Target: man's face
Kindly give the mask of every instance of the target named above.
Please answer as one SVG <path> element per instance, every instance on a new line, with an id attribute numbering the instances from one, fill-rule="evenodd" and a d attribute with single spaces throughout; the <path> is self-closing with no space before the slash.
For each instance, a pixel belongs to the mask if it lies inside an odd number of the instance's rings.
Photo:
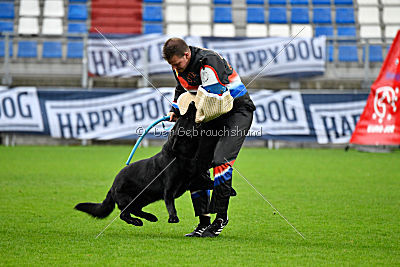
<path id="1" fill-rule="evenodd" d="M 174 55 L 168 62 L 172 67 L 173 69 L 178 71 L 179 72 L 183 72 L 186 68 L 188 65 L 190 61 L 190 54 L 189 52 L 185 52 L 185 54 L 181 57 L 176 56 L 178 55 Z"/>

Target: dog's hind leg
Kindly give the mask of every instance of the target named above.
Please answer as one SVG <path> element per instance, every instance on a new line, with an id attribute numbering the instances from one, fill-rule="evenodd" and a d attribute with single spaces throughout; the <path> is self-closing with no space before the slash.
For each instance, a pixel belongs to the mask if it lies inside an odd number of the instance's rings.
<path id="1" fill-rule="evenodd" d="M 150 213 L 142 211 L 143 210 L 132 210 L 131 213 L 136 216 L 147 220 L 151 222 L 155 222 L 158 221 L 158 218 L 154 215 Z"/>
<path id="2" fill-rule="evenodd" d="M 166 192 L 164 196 L 164 198 L 167 210 L 169 214 L 168 224 L 169 223 L 178 223 L 179 221 L 175 207 L 174 198 L 172 192 Z"/>
<path id="3" fill-rule="evenodd" d="M 136 218 L 132 218 L 130 214 L 133 208 L 133 207 L 127 205 L 132 205 L 135 203 L 131 203 L 132 199 L 129 195 L 125 194 L 119 194 L 118 193 L 116 203 L 117 201 L 118 208 L 122 211 L 120 215 L 120 219 L 124 220 L 126 222 L 135 226 L 141 226 L 144 224 L 143 223 L 140 219 Z"/>

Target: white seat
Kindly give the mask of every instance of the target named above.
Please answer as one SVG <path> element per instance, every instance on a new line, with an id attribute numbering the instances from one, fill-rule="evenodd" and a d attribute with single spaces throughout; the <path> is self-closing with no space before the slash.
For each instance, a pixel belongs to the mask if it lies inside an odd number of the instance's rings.
<path id="1" fill-rule="evenodd" d="M 311 25 L 299 24 L 292 24 L 291 27 L 291 36 L 294 37 L 313 37 L 313 30 Z"/>
<path id="2" fill-rule="evenodd" d="M 165 0 L 164 2 L 168 4 L 169 3 L 175 3 L 182 4 L 186 4 L 186 0 Z"/>
<path id="3" fill-rule="evenodd" d="M 165 11 L 165 20 L 167 23 L 170 22 L 186 22 L 187 20 L 187 9 L 186 5 L 167 5 Z"/>
<path id="4" fill-rule="evenodd" d="M 64 4 L 62 0 L 46 0 L 44 4 L 44 16 L 47 17 L 63 17 L 64 15 Z"/>
<path id="5" fill-rule="evenodd" d="M 193 36 L 212 36 L 211 24 L 193 24 L 191 25 L 190 26 L 190 35 Z"/>
<path id="6" fill-rule="evenodd" d="M 381 29 L 379 25 L 370 26 L 361 25 L 360 28 L 360 37 L 363 38 L 382 38 L 381 31 Z M 374 42 L 379 42 L 379 40 L 371 40 L 372 44 Z"/>
<path id="7" fill-rule="evenodd" d="M 246 27 L 246 36 L 249 37 L 267 37 L 267 26 L 264 24 L 247 24 Z"/>
<path id="8" fill-rule="evenodd" d="M 379 11 L 378 7 L 359 7 L 358 12 L 358 20 L 360 24 L 369 24 L 367 23 L 379 24 Z"/>
<path id="9" fill-rule="evenodd" d="M 188 34 L 188 25 L 186 24 L 173 24 L 169 23 L 171 24 L 167 24 L 166 30 L 166 34 L 168 35 L 179 36 L 187 36 Z"/>
<path id="10" fill-rule="evenodd" d="M 39 32 L 39 27 L 38 18 L 33 18 L 21 17 L 19 18 L 18 29 L 18 34 L 38 34 Z"/>
<path id="11" fill-rule="evenodd" d="M 189 3 L 192 4 L 196 4 L 209 5 L 211 1 L 209 0 L 190 0 Z"/>
<path id="12" fill-rule="evenodd" d="M 19 15 L 22 16 L 30 16 L 37 17 L 40 15 L 39 2 L 38 0 L 21 0 L 20 4 Z"/>
<path id="13" fill-rule="evenodd" d="M 394 38 L 399 30 L 400 30 L 400 26 L 396 26 L 395 25 L 391 26 L 386 26 L 385 29 L 385 37 L 388 38 Z"/>
<path id="14" fill-rule="evenodd" d="M 220 37 L 235 37 L 235 27 L 233 24 L 229 23 L 215 23 L 213 29 L 213 36 Z"/>
<path id="15" fill-rule="evenodd" d="M 382 4 L 385 5 L 389 5 L 387 4 L 392 5 L 398 5 L 400 4 L 399 0 L 381 0 Z"/>
<path id="16" fill-rule="evenodd" d="M 359 6 L 366 5 L 374 5 L 378 6 L 378 0 L 357 0 Z"/>
<path id="17" fill-rule="evenodd" d="M 63 31 L 62 19 L 60 18 L 44 18 L 43 22 L 42 33 L 46 35 L 62 35 Z"/>
<path id="18" fill-rule="evenodd" d="M 288 25 L 280 24 L 270 24 L 269 29 L 269 36 L 274 37 L 289 37 L 290 35 L 289 31 L 289 27 Z"/>
<path id="19" fill-rule="evenodd" d="M 189 9 L 189 20 L 192 22 L 205 22 L 210 23 L 211 19 L 211 8 L 208 6 L 198 6 L 194 5 L 196 6 L 190 6 Z"/>
<path id="20" fill-rule="evenodd" d="M 382 15 L 383 21 L 386 24 L 400 23 L 400 7 L 384 7 L 383 12 L 383 17 Z"/>

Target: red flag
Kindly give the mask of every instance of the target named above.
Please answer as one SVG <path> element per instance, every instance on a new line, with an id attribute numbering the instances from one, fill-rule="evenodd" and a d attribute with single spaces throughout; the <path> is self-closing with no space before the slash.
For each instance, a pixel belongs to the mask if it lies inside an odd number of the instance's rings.
<path id="1" fill-rule="evenodd" d="M 350 143 L 365 145 L 396 145 L 400 144 L 400 105 L 399 101 L 400 95 L 399 91 L 400 89 L 400 31 L 398 31 L 384 62 L 380 72 L 376 80 L 372 85 L 370 94 L 363 112 L 360 118 L 353 133 Z"/>

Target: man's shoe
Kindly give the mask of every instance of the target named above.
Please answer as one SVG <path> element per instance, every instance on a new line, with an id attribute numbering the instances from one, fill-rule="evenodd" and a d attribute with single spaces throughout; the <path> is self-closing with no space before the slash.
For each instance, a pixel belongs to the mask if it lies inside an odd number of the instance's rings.
<path id="1" fill-rule="evenodd" d="M 194 231 L 185 235 L 185 237 L 201 237 L 203 233 L 207 228 L 210 225 L 203 225 L 199 224 L 194 230 Z"/>
<path id="2" fill-rule="evenodd" d="M 224 227 L 228 224 L 229 220 L 228 219 L 224 220 L 221 218 L 216 218 L 212 224 L 208 226 L 202 234 L 201 237 L 216 237 L 220 234 Z"/>

